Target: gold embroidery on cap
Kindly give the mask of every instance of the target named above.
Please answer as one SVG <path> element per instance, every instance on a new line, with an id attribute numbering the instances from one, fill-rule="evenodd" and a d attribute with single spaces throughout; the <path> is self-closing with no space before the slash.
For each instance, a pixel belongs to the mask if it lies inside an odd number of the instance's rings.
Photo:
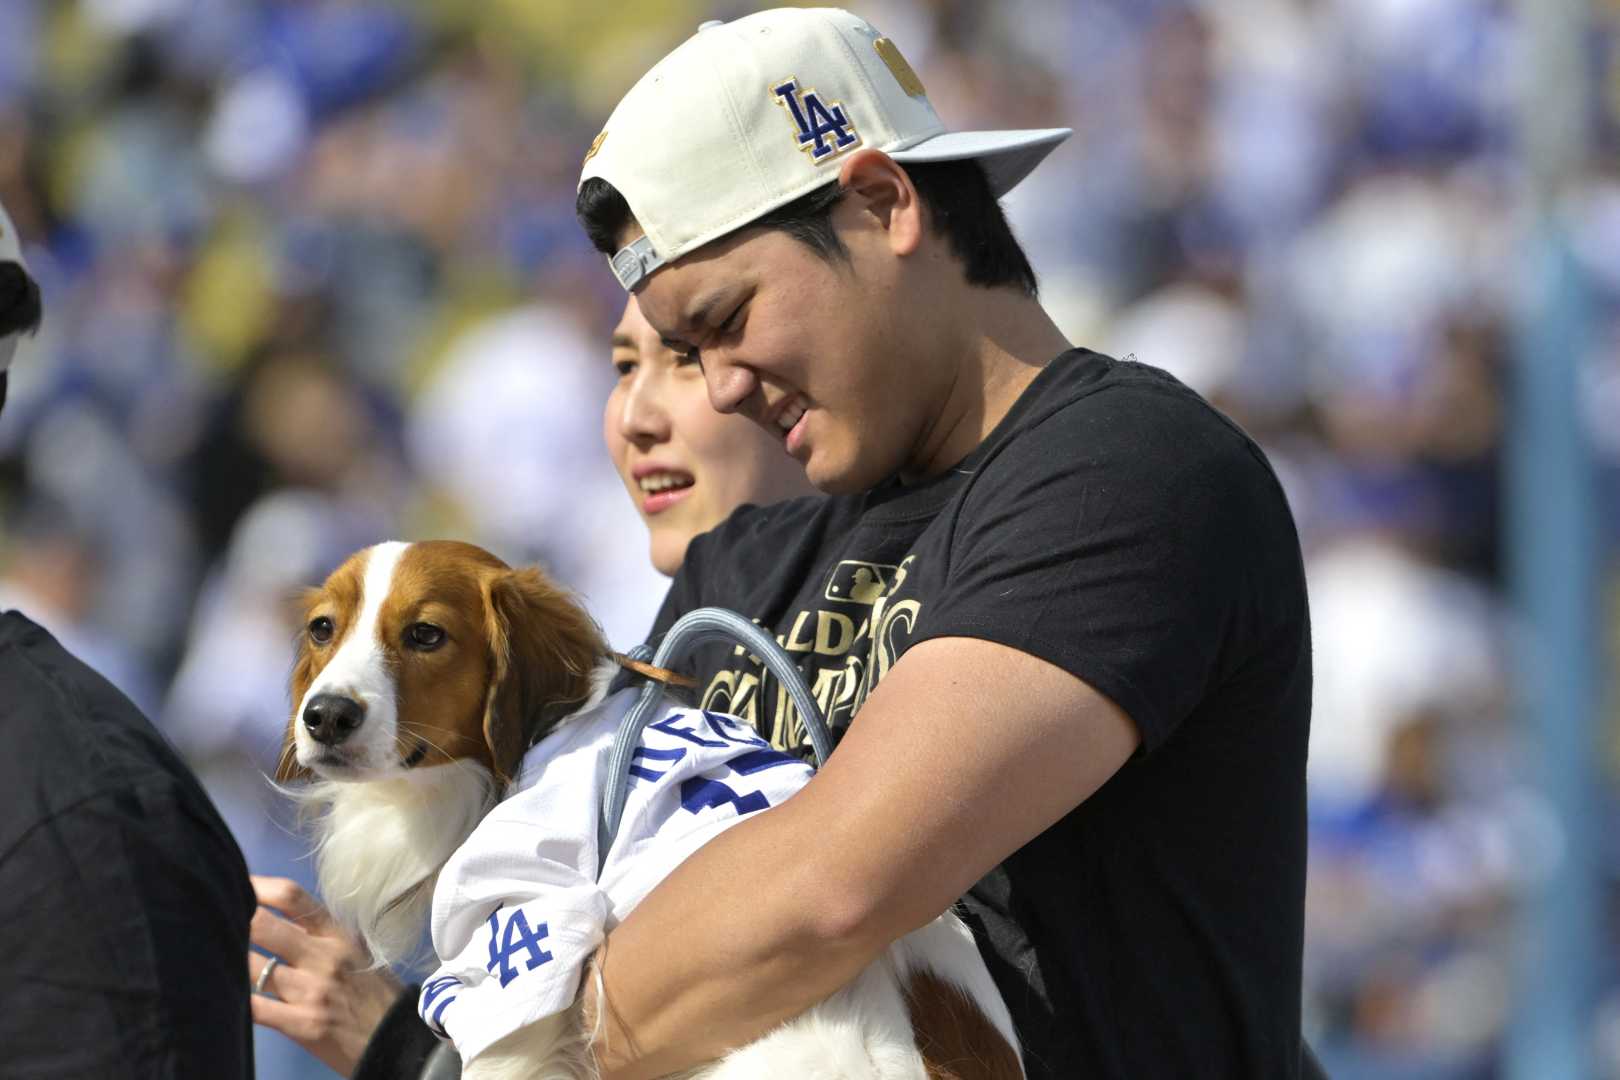
<path id="1" fill-rule="evenodd" d="M 904 91 L 911 97 L 925 97 L 926 92 L 921 80 L 893 42 L 886 37 L 876 39 L 873 43 L 875 49 Z"/>
<path id="2" fill-rule="evenodd" d="M 595 137 L 587 151 L 581 163 L 582 166 L 587 163 L 597 154 L 608 134 L 605 129 Z"/>

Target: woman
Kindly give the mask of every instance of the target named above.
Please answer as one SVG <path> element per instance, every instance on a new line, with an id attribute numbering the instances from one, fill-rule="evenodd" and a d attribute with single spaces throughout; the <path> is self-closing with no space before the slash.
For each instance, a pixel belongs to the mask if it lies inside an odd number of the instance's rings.
<path id="1" fill-rule="evenodd" d="M 740 416 L 719 414 L 711 408 L 698 364 L 664 347 L 632 297 L 612 335 L 611 359 L 619 377 L 604 409 L 603 438 L 620 478 L 648 528 L 651 562 L 663 575 L 674 575 L 690 541 L 745 503 L 766 503 L 813 492 L 799 465 L 761 428 Z M 274 996 L 256 994 L 252 1000 L 253 1021 L 283 1033 L 342 1075 L 354 1073 L 385 1016 L 389 1026 L 416 1027 L 415 999 L 388 970 L 371 968 L 371 957 L 336 924 L 318 902 L 294 882 L 280 878 L 252 878 L 260 906 L 252 922 L 252 943 L 279 958 L 272 969 Z M 269 962 L 256 952 L 248 954 L 249 977 L 259 983 Z M 367 1064 L 368 1072 L 389 1039 L 384 1033 Z"/>

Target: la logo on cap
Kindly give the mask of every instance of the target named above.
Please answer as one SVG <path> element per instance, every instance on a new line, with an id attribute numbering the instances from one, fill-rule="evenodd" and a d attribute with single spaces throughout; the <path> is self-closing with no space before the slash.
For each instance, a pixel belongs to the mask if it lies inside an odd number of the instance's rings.
<path id="1" fill-rule="evenodd" d="M 813 163 L 820 164 L 860 144 L 861 138 L 840 102 L 825 103 L 816 90 L 801 91 L 795 78 L 789 78 L 774 85 L 769 89 L 776 103 L 784 107 L 796 129 L 796 137 L 800 149 L 808 152 Z"/>

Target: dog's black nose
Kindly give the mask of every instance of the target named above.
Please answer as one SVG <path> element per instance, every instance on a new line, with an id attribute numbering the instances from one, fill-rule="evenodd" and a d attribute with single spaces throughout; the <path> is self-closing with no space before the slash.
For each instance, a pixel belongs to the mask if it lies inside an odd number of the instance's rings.
<path id="1" fill-rule="evenodd" d="M 336 745 L 348 737 L 361 723 L 364 718 L 364 706 L 354 699 L 337 694 L 323 693 L 311 699 L 302 714 L 303 723 L 313 738 L 326 745 Z"/>

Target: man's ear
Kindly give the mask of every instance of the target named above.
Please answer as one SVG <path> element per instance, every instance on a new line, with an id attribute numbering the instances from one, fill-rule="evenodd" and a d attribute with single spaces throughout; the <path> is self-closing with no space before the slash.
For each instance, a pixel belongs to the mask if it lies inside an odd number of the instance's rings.
<path id="1" fill-rule="evenodd" d="M 869 213 L 886 232 L 888 245 L 896 255 L 910 255 L 921 243 L 926 225 L 924 210 L 916 189 L 905 169 L 885 153 L 873 148 L 862 148 L 851 155 L 841 167 L 838 181 L 846 193 L 845 202 L 853 202 Z"/>
<path id="2" fill-rule="evenodd" d="M 607 651 L 601 632 L 578 602 L 536 568 L 492 572 L 484 581 L 486 620 L 492 667 L 483 725 L 494 773 L 502 784 L 511 781 L 526 750 L 555 722 L 589 697 L 591 672 Z"/>
<path id="3" fill-rule="evenodd" d="M 312 779 L 312 772 L 297 762 L 295 736 L 301 703 L 316 675 L 314 659 L 310 651 L 308 634 L 304 625 L 307 614 L 320 594 L 320 589 L 310 588 L 300 591 L 285 602 L 284 611 L 297 628 L 295 659 L 289 679 L 290 714 L 274 775 L 277 782 L 283 783 Z"/>

